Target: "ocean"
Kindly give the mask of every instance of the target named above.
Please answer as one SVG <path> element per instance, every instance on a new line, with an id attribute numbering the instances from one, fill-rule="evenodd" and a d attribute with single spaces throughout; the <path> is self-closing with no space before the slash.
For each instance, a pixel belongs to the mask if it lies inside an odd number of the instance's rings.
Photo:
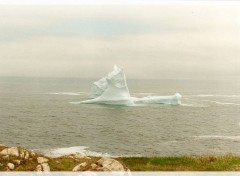
<path id="1" fill-rule="evenodd" d="M 147 80 L 131 79 L 127 81 L 131 96 L 142 97 L 150 95 L 172 95 L 177 92 L 183 96 L 182 101 L 182 105 L 163 105 L 159 104 L 144 106 L 120 106 L 85 104 L 76 104 L 72 103 L 87 99 L 89 95 L 91 83 L 98 79 L 64 78 L 31 78 L 9 77 L 0 77 L 0 143 L 11 146 L 20 146 L 39 151 L 52 156 L 57 156 L 77 152 L 93 156 L 100 156 L 104 155 L 115 156 L 176 156 L 187 155 L 240 154 L 240 81 L 239 77 L 226 78 L 184 79 L 169 79 Z"/>

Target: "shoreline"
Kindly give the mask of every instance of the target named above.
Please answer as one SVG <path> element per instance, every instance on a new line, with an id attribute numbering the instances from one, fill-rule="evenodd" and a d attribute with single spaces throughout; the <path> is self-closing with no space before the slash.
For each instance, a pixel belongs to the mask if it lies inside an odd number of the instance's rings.
<path id="1" fill-rule="evenodd" d="M 50 157 L 38 152 L 20 147 L 11 147 L 0 144 L 0 171 L 125 171 L 123 172 L 132 171 L 240 171 L 240 156 L 232 155 L 231 154 L 225 155 L 192 156 L 182 156 L 160 157 L 135 157 L 114 157 L 89 156 L 77 153 L 75 154 L 71 154 L 55 157 Z"/>

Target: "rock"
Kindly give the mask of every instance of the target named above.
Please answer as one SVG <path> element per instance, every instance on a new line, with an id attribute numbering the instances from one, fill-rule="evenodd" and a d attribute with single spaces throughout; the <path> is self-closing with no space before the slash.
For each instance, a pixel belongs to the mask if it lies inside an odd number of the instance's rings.
<path id="1" fill-rule="evenodd" d="M 0 163 L 0 167 L 4 166 L 2 165 L 4 164 Z"/>
<path id="2" fill-rule="evenodd" d="M 92 162 L 91 167 L 93 169 L 95 169 L 99 166 L 97 164 L 93 163 Z"/>
<path id="3" fill-rule="evenodd" d="M 74 157 L 74 158 L 79 159 L 85 158 L 85 155 L 82 155 L 78 153 L 79 154 L 75 154 Z"/>
<path id="4" fill-rule="evenodd" d="M 59 164 L 60 164 L 60 161 L 56 160 L 56 163 Z"/>
<path id="5" fill-rule="evenodd" d="M 83 154 L 80 154 L 78 153 L 74 155 L 74 158 L 79 159 L 91 159 L 91 158 Z"/>
<path id="6" fill-rule="evenodd" d="M 50 171 L 50 167 L 49 167 L 48 163 L 42 163 L 41 166 L 42 166 L 42 170 L 46 172 Z"/>
<path id="7" fill-rule="evenodd" d="M 28 160 L 29 159 L 29 155 L 30 156 L 28 151 L 25 151 L 25 154 L 24 159 Z"/>
<path id="8" fill-rule="evenodd" d="M 99 167 L 95 169 L 98 171 L 108 171 L 106 172 L 112 171 L 107 168 L 101 167 Z"/>
<path id="9" fill-rule="evenodd" d="M 124 168 L 122 164 L 118 161 L 114 159 L 110 158 L 102 157 L 104 158 L 102 158 L 96 162 L 103 167 L 105 169 L 112 171 L 124 171 Z"/>
<path id="10" fill-rule="evenodd" d="M 0 147 L 8 147 L 2 144 L 0 144 Z"/>
<path id="11" fill-rule="evenodd" d="M 70 155 L 66 157 L 70 158 L 74 159 L 75 158 L 71 155 Z"/>
<path id="12" fill-rule="evenodd" d="M 21 161 L 19 160 L 13 160 L 14 163 L 18 165 L 22 164 L 21 163 Z"/>
<path id="13" fill-rule="evenodd" d="M 24 158 L 24 150 L 22 148 L 19 153 L 20 158 Z"/>
<path id="14" fill-rule="evenodd" d="M 15 167 L 13 163 L 8 163 L 7 166 L 10 170 L 13 170 Z"/>
<path id="15" fill-rule="evenodd" d="M 30 154 L 31 157 L 34 157 L 36 155 L 35 152 L 31 151 Z"/>
<path id="16" fill-rule="evenodd" d="M 8 155 L 17 156 L 18 157 L 19 155 L 19 151 L 17 147 L 11 147 L 9 148 L 3 149 L 0 153 L 0 154 L 4 155 Z"/>
<path id="17" fill-rule="evenodd" d="M 42 166 L 41 165 L 37 165 L 36 170 L 37 171 L 42 171 Z"/>
<path id="18" fill-rule="evenodd" d="M 79 171 L 82 167 L 83 168 L 87 166 L 87 163 L 85 162 L 80 164 L 79 164 L 72 169 L 72 171 L 77 172 L 75 171 Z"/>
<path id="19" fill-rule="evenodd" d="M 1 157 L 4 159 L 7 160 L 9 159 L 9 155 L 6 155 Z"/>
<path id="20" fill-rule="evenodd" d="M 43 157 L 39 157 L 38 156 L 37 161 L 39 164 L 46 163 L 48 162 L 48 159 Z"/>

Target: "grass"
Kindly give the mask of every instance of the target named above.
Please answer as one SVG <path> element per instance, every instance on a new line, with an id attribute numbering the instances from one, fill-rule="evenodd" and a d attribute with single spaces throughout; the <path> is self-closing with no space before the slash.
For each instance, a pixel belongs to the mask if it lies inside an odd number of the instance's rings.
<path id="1" fill-rule="evenodd" d="M 191 156 L 169 157 L 130 157 L 114 158 L 132 171 L 240 171 L 240 156 L 229 155 L 219 156 L 211 155 L 213 156 Z M 52 171 L 71 171 L 77 165 L 84 162 L 88 163 L 86 168 L 83 170 L 91 170 L 90 165 L 97 162 L 101 158 L 97 157 L 91 157 L 91 159 L 82 158 L 78 159 L 70 156 L 64 156 L 56 158 L 51 158 L 44 156 L 49 159 L 48 163 Z M 16 168 L 13 171 L 35 171 L 37 164 L 37 157 L 44 155 L 36 153 L 36 155 L 27 160 L 22 160 L 20 165 L 15 164 Z M 0 162 L 2 166 L 0 164 L 0 171 L 6 171 L 6 165 L 9 163 L 14 163 L 14 160 L 20 159 L 14 156 L 5 157 L 2 155 L 0 155 Z M 7 147 L 5 147 L 0 145 L 0 151 Z"/>
<path id="2" fill-rule="evenodd" d="M 119 158 L 119 160 L 123 162 L 130 170 L 135 171 L 239 171 L 240 169 L 240 156 L 226 155 L 224 156 L 194 156 L 184 157 L 186 156 L 178 157 L 152 157 L 154 158 L 141 157 Z"/>

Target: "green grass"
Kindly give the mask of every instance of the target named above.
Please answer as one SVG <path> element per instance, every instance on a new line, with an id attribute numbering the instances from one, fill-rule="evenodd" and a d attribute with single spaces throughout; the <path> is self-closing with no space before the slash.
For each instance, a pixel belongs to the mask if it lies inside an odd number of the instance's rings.
<path id="1" fill-rule="evenodd" d="M 195 156 L 184 157 L 186 156 L 180 157 L 152 157 L 154 158 L 141 157 L 119 158 L 120 161 L 133 171 L 236 171 L 240 170 L 240 157 L 235 156 L 231 155 L 228 155 L 224 156 L 201 156 L 193 157 Z"/>

